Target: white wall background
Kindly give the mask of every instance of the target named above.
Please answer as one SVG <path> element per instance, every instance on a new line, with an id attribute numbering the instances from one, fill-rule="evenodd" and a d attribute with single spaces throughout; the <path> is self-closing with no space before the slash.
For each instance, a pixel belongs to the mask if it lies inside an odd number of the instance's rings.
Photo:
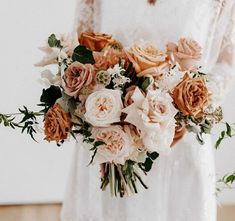
<path id="1" fill-rule="evenodd" d="M 34 63 L 40 60 L 42 55 L 37 49 L 43 42 L 47 36 L 53 32 L 58 33 L 69 32 L 72 30 L 75 7 L 75 0 L 2 0 L 0 4 L 0 25 L 1 29 L 0 40 L 0 77 L 0 112 L 5 113 L 12 113 L 23 104 L 32 108 L 36 108 L 42 87 L 36 81 L 39 77 L 39 70 L 32 66 Z M 62 200 L 67 176 L 72 153 L 73 143 L 68 143 L 58 149 L 55 144 L 49 144 L 45 142 L 36 143 L 29 139 L 28 135 L 23 135 L 10 129 L 0 127 L 0 204 L 38 202 L 58 202 Z M 218 177 L 222 176 L 225 172 L 235 170 L 235 139 L 227 141 L 222 149 L 216 152 L 216 158 Z M 233 102 L 235 95 L 235 87 L 228 97 L 232 98 L 225 104 L 225 115 L 228 120 L 235 123 L 235 106 Z M 225 203 L 235 203 L 235 192 L 230 190 L 222 193 L 219 197 L 220 202 Z M 37 140 L 42 140 L 43 136 L 39 136 Z"/>

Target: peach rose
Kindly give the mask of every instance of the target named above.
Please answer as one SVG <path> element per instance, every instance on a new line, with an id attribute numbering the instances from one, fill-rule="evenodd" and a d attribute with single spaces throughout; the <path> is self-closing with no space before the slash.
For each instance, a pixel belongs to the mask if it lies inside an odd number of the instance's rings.
<path id="1" fill-rule="evenodd" d="M 100 51 L 107 46 L 112 44 L 115 41 L 112 39 L 112 35 L 96 33 L 92 32 L 83 32 L 80 37 L 79 39 L 79 43 L 82 45 L 86 46 L 89 49 L 93 51 Z"/>
<path id="2" fill-rule="evenodd" d="M 104 163 L 108 162 L 113 163 L 124 164 L 126 159 L 130 154 L 133 150 L 133 148 L 130 141 L 128 136 L 127 135 L 122 129 L 120 126 L 109 126 L 111 127 L 101 128 L 93 128 L 91 134 L 92 132 L 92 135 L 96 141 L 103 141 L 105 144 L 102 145 L 98 148 L 95 161 L 98 163 Z"/>
<path id="3" fill-rule="evenodd" d="M 177 85 L 173 91 L 173 92 L 172 96 L 175 103 L 181 112 L 186 116 L 196 116 L 203 113 L 203 109 L 207 103 L 208 101 L 208 90 L 205 83 L 204 79 L 201 77 L 191 78 L 188 73 L 186 73 L 182 81 Z"/>
<path id="4" fill-rule="evenodd" d="M 118 63 L 120 59 L 123 60 L 128 61 L 128 59 L 125 52 L 122 50 L 115 49 L 110 47 L 104 53 L 100 52 L 94 52 L 93 54 L 95 61 L 95 65 L 94 63 L 95 68 L 105 70 L 111 67 L 113 67 Z"/>
<path id="5" fill-rule="evenodd" d="M 126 50 L 127 55 L 130 61 L 132 62 L 136 72 L 137 72 L 138 76 L 144 76 L 151 75 L 156 76 L 162 73 L 162 71 L 166 69 L 168 66 L 168 62 L 167 64 L 166 59 L 167 55 L 163 52 L 157 49 L 155 46 L 148 42 L 142 41 L 139 42 L 134 44 L 133 46 Z"/>
<path id="6" fill-rule="evenodd" d="M 70 132 L 72 125 L 70 116 L 66 113 L 58 103 L 57 102 L 54 106 L 49 109 L 45 116 L 44 127 L 44 132 L 46 136 L 45 139 L 50 142 L 51 141 L 56 141 L 58 144 L 58 142 L 67 138 L 69 132 Z"/>
<path id="7" fill-rule="evenodd" d="M 167 46 L 167 54 L 168 52 L 170 58 L 174 60 L 173 63 L 176 62 L 178 62 L 180 66 L 182 71 L 192 71 L 198 68 L 199 65 L 198 64 L 200 61 L 202 55 L 201 52 L 202 49 L 199 44 L 195 41 L 191 39 L 183 38 L 181 38 L 178 43 L 178 45 L 174 43 L 168 43 Z"/>
<path id="8" fill-rule="evenodd" d="M 64 85 L 63 86 L 66 94 L 67 94 L 76 98 L 79 96 L 79 93 L 83 87 L 90 87 L 94 86 L 95 82 L 95 74 L 93 68 L 93 66 L 89 64 L 83 64 L 78 62 L 74 62 L 67 68 L 63 77 L 64 81 Z"/>

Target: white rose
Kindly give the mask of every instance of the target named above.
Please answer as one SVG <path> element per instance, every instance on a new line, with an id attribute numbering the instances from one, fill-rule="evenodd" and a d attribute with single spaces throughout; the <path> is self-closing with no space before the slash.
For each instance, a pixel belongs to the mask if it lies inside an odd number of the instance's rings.
<path id="1" fill-rule="evenodd" d="M 89 95 L 87 99 L 85 104 L 86 112 L 84 116 L 85 116 L 86 121 L 90 123 L 92 125 L 98 127 L 104 127 L 108 126 L 113 123 L 121 121 L 120 120 L 122 105 L 121 94 L 119 90 L 103 89 L 100 90 L 95 92 Z"/>
<path id="2" fill-rule="evenodd" d="M 95 159 L 95 163 L 100 163 L 98 164 L 109 162 L 111 163 L 122 164 L 124 165 L 129 156 L 133 151 L 133 148 L 130 141 L 128 136 L 127 135 L 122 129 L 120 126 L 109 126 L 111 127 L 101 128 L 93 128 L 91 134 L 92 132 L 92 135 L 96 141 L 103 141 L 105 144 L 98 147 L 97 153 Z"/>
<path id="3" fill-rule="evenodd" d="M 160 90 L 156 90 L 148 91 L 146 97 L 142 93 L 137 86 L 132 96 L 133 103 L 122 111 L 127 114 L 125 121 L 130 123 L 136 126 L 141 132 L 141 136 L 143 140 L 144 146 L 151 151 L 157 151 L 161 152 L 161 149 L 169 148 L 174 137 L 175 125 L 175 121 L 174 116 L 176 115 L 177 111 L 172 103 L 172 99 L 170 95 L 166 92 Z"/>

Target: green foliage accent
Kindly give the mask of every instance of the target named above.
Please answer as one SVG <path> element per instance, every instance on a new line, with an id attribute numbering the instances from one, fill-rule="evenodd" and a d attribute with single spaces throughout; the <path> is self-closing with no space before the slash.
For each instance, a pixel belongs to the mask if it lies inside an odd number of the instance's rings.
<path id="1" fill-rule="evenodd" d="M 219 148 L 221 144 L 224 139 L 233 137 L 235 134 L 232 133 L 233 129 L 230 125 L 229 123 L 225 122 L 225 125 L 226 129 L 222 131 L 221 131 L 220 135 L 215 144 L 215 148 L 217 149 Z"/>
<path id="2" fill-rule="evenodd" d="M 144 163 L 140 163 L 138 164 L 141 169 L 145 172 L 149 172 L 152 168 L 152 166 L 154 162 L 154 160 L 156 160 L 159 156 L 160 155 L 156 152 L 151 152 L 153 153 L 147 152 L 147 157 Z"/>
<path id="3" fill-rule="evenodd" d="M 149 77 L 145 78 L 145 79 L 142 84 L 141 87 L 143 90 L 146 90 L 149 86 L 151 83 L 151 79 L 152 78 Z"/>
<path id="4" fill-rule="evenodd" d="M 91 165 L 93 162 L 96 155 L 97 151 L 100 146 L 106 144 L 102 141 L 95 141 L 95 140 L 92 136 L 91 132 L 89 130 L 90 125 L 81 119 L 80 117 L 76 116 L 75 116 L 79 122 L 80 123 L 78 123 L 74 125 L 80 128 L 77 130 L 73 130 L 72 133 L 74 138 L 75 136 L 75 134 L 80 134 L 84 137 L 83 142 L 85 142 L 92 145 L 92 149 L 91 147 L 90 151 L 93 151 L 93 156 L 92 154 L 91 160 L 88 165 Z"/>
<path id="5" fill-rule="evenodd" d="M 15 129 L 15 127 L 21 127 L 16 123 L 14 121 L 15 119 L 16 118 L 10 115 L 8 115 L 0 114 L 0 124 L 4 123 L 2 124 L 6 127 L 12 127 L 10 128 Z"/>
<path id="6" fill-rule="evenodd" d="M 33 112 L 28 110 L 24 105 L 22 109 L 19 109 L 19 113 L 13 114 L 0 114 L 0 125 L 2 122 L 4 126 L 7 127 L 11 127 L 12 129 L 21 128 L 21 133 L 23 133 L 25 132 L 35 141 L 34 135 L 36 134 L 36 130 L 34 129 L 34 125 L 38 124 L 37 119 L 37 117 L 43 115 L 43 113 L 37 112 Z M 21 118 L 20 122 L 16 122 L 15 117 L 12 116 L 14 115 L 22 115 L 22 120 Z"/>
<path id="7" fill-rule="evenodd" d="M 61 41 L 56 38 L 55 34 L 51 34 L 48 38 L 48 45 L 51 47 L 56 47 L 61 49 L 64 47 L 61 45 Z"/>
<path id="8" fill-rule="evenodd" d="M 51 87 L 47 89 L 43 89 L 42 94 L 40 98 L 40 102 L 42 103 L 38 104 L 38 106 L 41 106 L 45 108 L 41 111 L 45 113 L 46 113 L 50 107 L 52 107 L 55 103 L 57 99 L 62 97 L 61 89 L 59 87 L 52 85 L 53 86 L 49 86 Z"/>
<path id="9" fill-rule="evenodd" d="M 75 48 L 73 53 L 72 58 L 73 61 L 77 61 L 84 64 L 94 64 L 95 62 L 92 52 L 93 51 L 88 50 L 85 46 L 80 45 Z"/>

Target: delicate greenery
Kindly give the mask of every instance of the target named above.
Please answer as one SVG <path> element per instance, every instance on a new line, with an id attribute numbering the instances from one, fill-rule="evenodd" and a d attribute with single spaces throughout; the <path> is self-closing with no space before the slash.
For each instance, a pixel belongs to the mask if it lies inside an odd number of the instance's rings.
<path id="1" fill-rule="evenodd" d="M 56 38 L 55 34 L 51 34 L 48 38 L 48 45 L 51 47 L 56 47 L 61 49 L 64 47 L 61 45 L 61 41 Z"/>
<path id="2" fill-rule="evenodd" d="M 91 151 L 93 151 L 93 156 L 92 154 L 91 161 L 90 160 L 89 165 L 93 163 L 95 157 L 99 146 L 106 144 L 102 141 L 95 141 L 95 140 L 92 136 L 91 132 L 89 130 L 89 124 L 82 120 L 80 117 L 76 116 L 76 117 L 79 122 L 80 123 L 73 124 L 77 127 L 79 127 L 79 129 L 77 130 L 73 130 L 71 134 L 76 140 L 75 134 L 81 134 L 84 138 L 83 137 L 83 142 L 85 142 L 93 146 L 92 147 L 90 150 Z"/>
<path id="3" fill-rule="evenodd" d="M 30 135 L 31 138 L 35 141 L 34 135 L 36 134 L 36 131 L 34 127 L 37 123 L 38 125 L 37 118 L 37 117 L 43 115 L 43 113 L 39 112 L 33 112 L 28 110 L 24 105 L 22 109 L 19 109 L 19 113 L 11 114 L 0 114 L 0 125 L 2 122 L 4 126 L 13 128 L 13 129 L 17 128 L 21 128 L 21 132 L 23 133 L 25 132 Z M 21 115 L 22 117 L 20 121 L 18 122 L 17 123 L 15 115 Z"/>
<path id="4" fill-rule="evenodd" d="M 233 137 L 235 134 L 232 133 L 234 130 L 230 125 L 229 123 L 225 122 L 225 128 L 226 126 L 225 130 L 221 131 L 220 136 L 216 142 L 215 147 L 217 149 L 220 147 L 221 143 L 224 139 Z"/>
<path id="5" fill-rule="evenodd" d="M 43 108 L 42 112 L 46 113 L 50 107 L 52 107 L 55 103 L 58 98 L 62 97 L 61 89 L 59 87 L 52 85 L 53 86 L 49 86 L 51 87 L 47 89 L 43 89 L 42 94 L 40 98 L 40 102 L 42 103 L 38 104 L 38 106 L 42 106 L 44 109 Z"/>
<path id="6" fill-rule="evenodd" d="M 150 77 L 146 77 L 141 86 L 141 87 L 145 92 L 151 83 L 151 78 Z"/>
<path id="7" fill-rule="evenodd" d="M 85 46 L 80 45 L 75 48 L 72 56 L 72 60 L 75 61 L 79 61 L 80 63 L 87 64 L 94 64 L 95 62 L 92 52 L 93 51 L 88 50 Z"/>
<path id="8" fill-rule="evenodd" d="M 219 186 L 217 188 L 217 192 L 221 192 L 222 190 L 227 188 L 231 189 L 232 188 L 234 183 L 235 183 L 235 171 L 229 174 L 224 175 L 221 179 L 219 179 L 217 183 L 218 183 Z"/>
<path id="9" fill-rule="evenodd" d="M 152 152 L 152 153 L 147 152 L 147 157 L 144 163 L 140 163 L 138 164 L 141 169 L 145 172 L 149 172 L 152 168 L 152 166 L 154 162 L 154 160 L 156 160 L 159 156 L 160 155 L 156 152 Z"/>

